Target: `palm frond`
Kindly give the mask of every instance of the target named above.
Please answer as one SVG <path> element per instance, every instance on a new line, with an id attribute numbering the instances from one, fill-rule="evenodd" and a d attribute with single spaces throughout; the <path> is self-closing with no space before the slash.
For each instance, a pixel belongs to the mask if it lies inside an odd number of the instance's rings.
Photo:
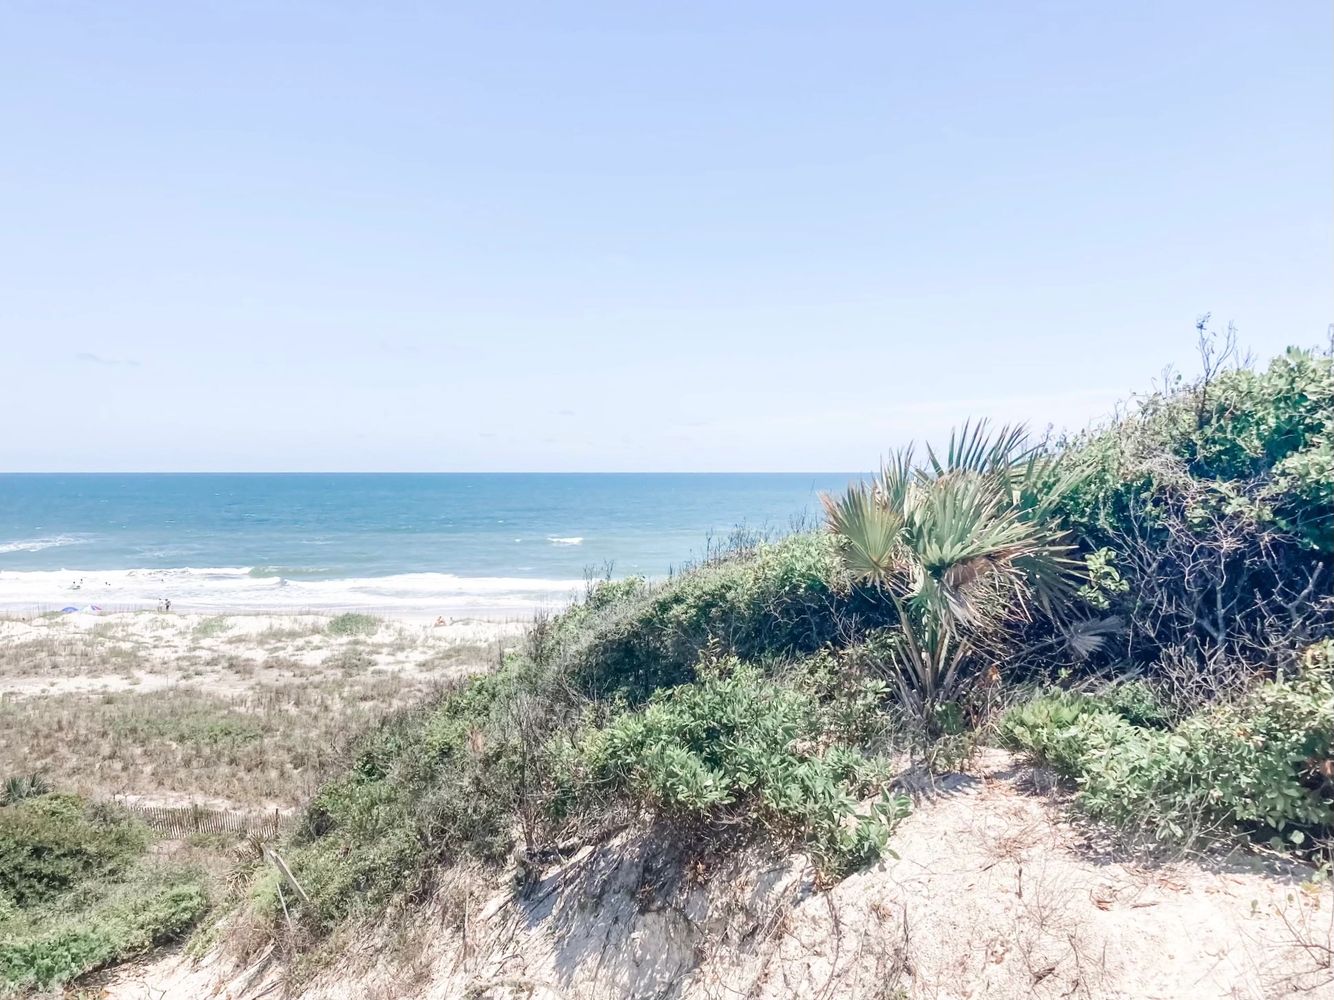
<path id="1" fill-rule="evenodd" d="M 821 497 L 830 530 L 838 537 L 846 567 L 855 578 L 880 584 L 887 583 L 897 572 L 903 521 L 901 512 L 881 502 L 875 487 L 860 483 L 850 485 L 843 497 L 835 498 L 827 494 Z"/>
<path id="2" fill-rule="evenodd" d="M 882 463 L 880 474 L 873 485 L 878 503 L 901 513 L 905 512 L 909 504 L 918 476 L 913 460 L 913 449 L 911 445 L 892 453 L 890 458 Z"/>
<path id="3" fill-rule="evenodd" d="M 926 466 L 914 465 L 911 448 L 894 453 L 871 484 L 854 484 L 842 498 L 823 497 L 828 526 L 838 538 L 845 566 L 856 580 L 882 588 L 898 610 L 902 634 L 895 654 L 896 680 L 906 703 L 922 705 L 948 693 L 980 644 L 1005 633 L 1010 622 L 1031 618 L 1034 607 L 1053 618 L 1083 582 L 1083 566 L 1052 515 L 1059 501 L 1083 481 L 1084 473 L 1070 468 L 1042 444 L 1031 445 L 1023 425 L 992 427 L 985 421 L 967 422 L 953 434 L 943 456 L 928 448 Z"/>
<path id="4" fill-rule="evenodd" d="M 1002 425 L 992 434 L 989 421 L 984 419 L 976 422 L 967 421 L 959 428 L 952 432 L 943 462 L 928 445 L 928 462 L 934 475 L 938 477 L 954 473 L 993 474 L 1004 471 L 1023 461 L 1032 450 L 1027 444 L 1027 428 L 1023 425 Z"/>

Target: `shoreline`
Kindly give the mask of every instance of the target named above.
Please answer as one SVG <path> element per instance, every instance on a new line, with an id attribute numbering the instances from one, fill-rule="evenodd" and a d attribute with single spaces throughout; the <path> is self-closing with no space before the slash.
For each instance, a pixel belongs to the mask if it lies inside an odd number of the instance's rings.
<path id="1" fill-rule="evenodd" d="M 569 601 L 548 606 L 465 605 L 444 607 L 437 613 L 418 608 L 383 606 L 272 607 L 193 604 L 179 606 L 173 601 L 171 611 L 166 611 L 155 605 L 95 605 L 93 611 L 80 608 L 70 611 L 52 605 L 0 603 L 0 623 L 30 624 L 53 621 L 69 621 L 80 626 L 150 616 L 184 620 L 200 620 L 209 618 L 246 619 L 266 618 L 281 619 L 331 619 L 344 614 L 368 615 L 383 623 L 416 627 L 431 627 L 441 618 L 447 627 L 476 622 L 494 625 L 528 625 L 536 614 L 547 612 L 556 613 L 568 607 Z"/>
<path id="2" fill-rule="evenodd" d="M 165 602 L 170 600 L 171 613 L 205 615 L 336 615 L 351 612 L 416 624 L 441 619 L 530 620 L 536 613 L 561 611 L 583 593 L 584 580 L 516 577 L 464 577 L 446 573 L 405 573 L 380 576 L 320 579 L 266 575 L 248 567 L 183 568 L 88 570 L 79 569 L 0 571 L 0 616 L 25 619 L 62 614 L 112 615 L 163 612 Z"/>

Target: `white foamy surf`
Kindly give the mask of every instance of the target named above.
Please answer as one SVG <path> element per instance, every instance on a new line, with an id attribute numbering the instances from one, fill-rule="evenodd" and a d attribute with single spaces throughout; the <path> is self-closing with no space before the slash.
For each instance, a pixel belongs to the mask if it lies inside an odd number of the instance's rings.
<path id="1" fill-rule="evenodd" d="M 50 537 L 42 537 L 9 541 L 0 543 L 0 554 L 19 552 L 36 552 L 54 548 L 80 544 L 85 539 L 74 536 L 64 535 Z"/>
<path id="2" fill-rule="evenodd" d="M 250 567 L 32 571 L 0 572 L 0 610 L 23 614 L 92 606 L 107 612 L 155 608 L 162 599 L 169 599 L 175 611 L 215 613 L 266 612 L 273 613 L 367 611 L 380 614 L 419 617 L 471 615 L 496 617 L 531 614 L 534 610 L 562 608 L 583 587 L 583 581 L 497 577 L 463 577 L 441 573 L 417 573 L 375 577 L 316 580 L 254 574 Z"/>

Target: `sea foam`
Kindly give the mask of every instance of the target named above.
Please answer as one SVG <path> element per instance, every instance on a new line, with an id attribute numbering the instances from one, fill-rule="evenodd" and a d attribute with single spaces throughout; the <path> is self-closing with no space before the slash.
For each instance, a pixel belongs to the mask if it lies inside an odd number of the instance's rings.
<path id="1" fill-rule="evenodd" d="M 33 552 L 82 543 L 85 539 L 67 535 L 16 540 L 0 543 L 0 554 L 15 552 Z"/>

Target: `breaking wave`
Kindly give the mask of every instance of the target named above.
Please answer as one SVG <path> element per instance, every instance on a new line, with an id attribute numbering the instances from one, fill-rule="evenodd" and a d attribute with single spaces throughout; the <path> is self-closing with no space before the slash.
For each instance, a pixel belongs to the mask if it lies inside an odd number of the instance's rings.
<path id="1" fill-rule="evenodd" d="M 79 544 L 84 543 L 88 539 L 67 535 L 17 540 L 0 543 L 0 554 L 15 552 L 35 552 L 47 549 Z"/>

